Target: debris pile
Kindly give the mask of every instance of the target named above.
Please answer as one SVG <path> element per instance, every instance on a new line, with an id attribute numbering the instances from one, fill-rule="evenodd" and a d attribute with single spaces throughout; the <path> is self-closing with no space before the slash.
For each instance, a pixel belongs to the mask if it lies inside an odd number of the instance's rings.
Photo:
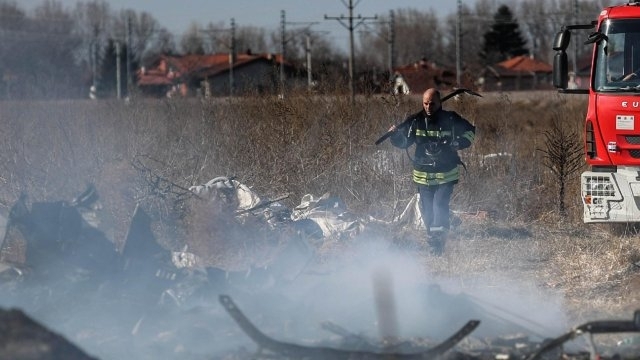
<path id="1" fill-rule="evenodd" d="M 531 341 L 525 336 L 495 338 L 485 343 L 468 343 L 453 349 L 479 326 L 481 322 L 477 320 L 471 320 L 445 340 L 435 345 L 423 346 L 417 341 L 407 342 L 387 341 L 377 344 L 356 336 L 333 324 L 326 325 L 327 329 L 338 333 L 344 337 L 342 344 L 332 346 L 324 344 L 314 345 L 303 345 L 277 340 L 263 333 L 246 317 L 229 296 L 221 294 L 219 301 L 238 325 L 258 346 L 258 358 L 344 359 L 519 359 L 531 360 L 546 359 L 640 359 L 640 335 L 628 339 L 624 345 L 634 342 L 633 346 L 599 349 L 593 341 L 594 334 L 640 333 L 640 310 L 637 310 L 631 320 L 592 321 L 578 326 L 559 337 L 538 342 Z M 588 351 L 566 352 L 562 345 L 584 334 L 588 344 Z"/>
<path id="2" fill-rule="evenodd" d="M 119 334 L 129 334 L 140 337 L 152 328 L 168 330 L 175 312 L 189 311 L 224 291 L 253 293 L 296 278 L 312 261 L 324 238 L 328 236 L 345 239 L 362 229 L 357 219 L 350 217 L 347 227 L 340 225 L 348 212 L 328 196 L 315 199 L 310 195 L 296 210 L 296 216 L 279 202 L 283 197 L 273 200 L 263 200 L 247 186 L 227 177 L 218 177 L 201 186 L 191 187 L 184 214 L 159 216 L 156 209 L 141 202 L 135 207 L 124 239 L 114 239 L 106 218 L 110 209 L 104 209 L 96 188 L 91 185 L 73 200 L 31 201 L 25 193 L 9 208 L 0 212 L 0 307 L 20 307 L 38 320 L 95 348 L 120 346 Z M 148 333 L 150 342 L 157 343 L 156 334 Z M 107 316 L 96 316 L 97 311 Z"/>
<path id="3" fill-rule="evenodd" d="M 342 201 L 327 194 L 319 197 L 307 194 L 293 210 L 279 203 L 286 195 L 267 201 L 233 178 L 219 177 L 188 190 L 191 195 L 184 203 L 184 213 L 161 218 L 157 209 L 140 202 L 133 211 L 124 239 L 115 239 L 107 227 L 97 189 L 91 186 L 71 201 L 29 202 L 28 196 L 22 194 L 10 209 L 0 209 L 0 358 L 23 359 L 49 358 L 94 359 L 64 339 L 62 335 L 99 359 L 247 359 L 251 358 L 368 359 L 388 358 L 417 359 L 440 358 L 475 359 L 483 358 L 532 359 L 547 358 L 565 342 L 585 333 L 640 331 L 640 313 L 631 321 L 594 322 L 582 325 L 554 340 L 546 341 L 544 331 L 531 331 L 530 324 L 498 316 L 473 298 L 462 294 L 453 295 L 432 284 L 423 284 L 412 297 L 432 326 L 420 329 L 421 338 L 394 337 L 393 331 L 379 339 L 350 330 L 362 316 L 367 324 L 383 322 L 369 318 L 389 314 L 388 324 L 393 323 L 392 312 L 384 309 L 367 316 L 362 304 L 344 310 L 348 316 L 336 314 L 340 320 L 324 319 L 319 324 L 324 333 L 316 333 L 308 324 L 300 325 L 299 318 L 316 319 L 318 304 L 341 303 L 323 281 L 333 276 L 340 278 L 338 293 L 347 297 L 362 281 L 346 278 L 318 260 L 323 247 L 338 242 L 355 241 L 370 224 L 347 210 Z M 253 303 L 253 316 L 247 315 L 235 304 Z M 633 348 L 636 341 L 624 341 L 613 353 Z M 415 222 L 408 209 L 402 218 L 403 224 Z M 257 352 L 246 349 L 249 338 L 257 347 Z M 285 333 L 290 339 L 278 341 L 274 335 Z M 412 314 L 412 321 L 421 322 L 419 314 Z M 379 302 L 388 306 L 393 302 L 383 298 Z M 328 340 L 303 343 L 302 339 Z M 354 258 L 355 267 L 365 265 Z"/>

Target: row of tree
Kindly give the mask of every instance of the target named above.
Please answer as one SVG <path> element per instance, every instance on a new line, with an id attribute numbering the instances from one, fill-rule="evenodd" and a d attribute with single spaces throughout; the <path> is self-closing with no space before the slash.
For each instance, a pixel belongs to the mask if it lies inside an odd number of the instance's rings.
<path id="1" fill-rule="evenodd" d="M 15 2 L 0 0 L 0 99 L 28 98 L 33 99 L 88 97 L 91 85 L 105 96 L 115 96 L 116 68 L 121 69 L 121 84 L 134 84 L 134 71 L 141 65 L 149 65 L 160 53 L 173 54 L 230 52 L 232 42 L 238 51 L 281 53 L 284 37 L 287 60 L 304 68 L 308 36 L 312 45 L 312 68 L 317 77 L 344 76 L 348 55 L 325 34 L 292 28 L 283 36 L 278 31 L 269 32 L 259 27 L 238 25 L 232 33 L 225 23 L 192 24 L 186 32 L 179 36 L 170 32 L 148 13 L 129 10 L 113 11 L 105 0 L 80 1 L 71 9 L 54 0 L 45 0 L 33 9 L 24 9 Z M 365 22 L 358 33 L 354 61 L 358 73 L 411 63 L 424 58 L 443 64 L 456 63 L 456 40 L 461 39 L 461 56 L 465 67 L 472 71 L 515 55 L 529 53 L 549 62 L 553 54 L 550 45 L 554 35 L 563 24 L 591 22 L 609 0 L 513 0 L 498 4 L 493 0 L 477 0 L 473 7 L 463 4 L 459 12 L 439 19 L 432 10 L 397 9 L 379 17 L 377 21 Z M 457 31 L 458 20 L 461 20 L 461 32 Z"/>
<path id="2" fill-rule="evenodd" d="M 462 61 L 465 68 L 475 72 L 481 68 L 517 55 L 529 54 L 543 61 L 551 63 L 554 55 L 551 45 L 555 34 L 563 25 L 579 23 L 587 24 L 593 21 L 604 7 L 612 5 L 610 0 L 505 0 L 501 1 L 489 0 L 477 0 L 472 8 L 463 3 L 459 13 L 450 14 L 443 19 L 438 18 L 432 11 L 422 12 L 411 9 L 401 9 L 393 12 L 396 42 L 394 60 L 394 64 L 408 64 L 422 57 L 441 64 L 456 64 L 457 21 L 461 20 L 460 40 Z M 375 49 L 358 55 L 358 64 L 385 64 L 387 54 L 390 14 L 377 23 L 371 25 L 372 32 L 361 34 L 360 41 L 363 49 Z M 587 47 L 579 47 L 578 57 L 590 51 Z"/>

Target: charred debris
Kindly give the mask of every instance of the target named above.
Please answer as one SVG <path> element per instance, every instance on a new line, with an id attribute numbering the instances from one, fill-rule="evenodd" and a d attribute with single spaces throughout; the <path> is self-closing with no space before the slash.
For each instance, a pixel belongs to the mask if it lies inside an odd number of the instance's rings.
<path id="1" fill-rule="evenodd" d="M 487 343 L 481 344 L 470 342 L 462 343 L 481 323 L 477 320 L 470 320 L 448 338 L 438 344 L 430 344 L 423 341 L 402 341 L 398 339 L 386 339 L 382 341 L 371 341 L 331 324 L 326 329 L 340 334 L 343 340 L 339 348 L 334 345 L 326 345 L 306 346 L 277 340 L 263 333 L 246 317 L 229 296 L 221 295 L 218 300 L 238 325 L 258 346 L 257 357 L 272 358 L 311 359 L 405 359 L 409 360 L 428 359 L 514 359 L 530 360 L 551 359 L 563 360 L 580 359 L 590 360 L 611 359 L 640 359 L 640 338 L 636 336 L 617 343 L 617 348 L 605 347 L 598 347 L 593 336 L 599 334 L 640 333 L 640 310 L 635 311 L 632 320 L 616 320 L 594 321 L 582 324 L 555 338 L 547 338 L 540 342 L 530 341 L 526 336 L 492 339 Z M 565 351 L 564 344 L 582 336 L 586 339 L 586 347 L 582 350 Z"/>
<path id="2" fill-rule="evenodd" d="M 436 286 L 424 287 L 426 304 L 441 321 L 438 326 L 447 335 L 405 339 L 392 337 L 376 338 L 353 332 L 339 324 L 328 320 L 320 324 L 328 340 L 307 342 L 277 339 L 278 327 L 263 332 L 242 311 L 230 294 L 242 304 L 250 299 L 276 297 L 283 308 L 272 317 L 282 322 L 293 305 L 286 302 L 277 285 L 295 282 L 305 273 L 312 271 L 322 243 L 327 238 L 352 238 L 371 225 L 349 212 L 340 200 L 327 195 L 317 198 L 307 194 L 293 211 L 279 203 L 285 196 L 264 200 L 233 178 L 219 177 L 181 194 L 183 203 L 193 202 L 200 213 L 190 213 L 191 217 L 202 216 L 216 224 L 195 225 L 189 216 L 159 216 L 158 211 L 140 202 L 133 211 L 121 241 L 115 239 L 97 190 L 91 185 L 74 199 L 31 203 L 24 194 L 8 209 L 0 208 L 0 308 L 0 332 L 0 358 L 23 359 L 274 359 L 574 359 L 640 359 L 640 310 L 629 320 L 594 321 L 578 326 L 555 339 L 535 331 L 527 333 L 525 324 L 495 316 L 470 298 L 445 293 Z M 190 251 L 188 237 L 194 234 L 222 238 L 213 250 L 201 245 L 200 252 Z M 606 333 L 629 333 L 625 341 L 602 348 L 595 345 L 592 336 Z M 568 348 L 564 345 L 586 335 L 584 346 Z M 262 234 L 258 242 L 247 242 L 246 235 L 258 231 Z M 509 335 L 490 338 L 493 329 L 506 330 Z M 254 341 L 257 351 L 246 350 L 245 340 Z"/>

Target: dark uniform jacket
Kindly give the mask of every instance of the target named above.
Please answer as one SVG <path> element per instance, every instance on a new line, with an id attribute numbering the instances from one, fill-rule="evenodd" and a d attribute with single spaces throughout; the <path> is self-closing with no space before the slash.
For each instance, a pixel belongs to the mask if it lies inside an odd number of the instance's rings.
<path id="1" fill-rule="evenodd" d="M 404 122 L 405 126 L 398 129 L 390 138 L 392 144 L 397 147 L 405 149 L 415 144 L 415 151 L 413 177 L 415 183 L 425 185 L 433 185 L 451 182 L 457 182 L 459 178 L 459 172 L 458 165 L 462 163 L 456 150 L 467 148 L 471 145 L 475 137 L 475 127 L 465 119 L 455 112 L 441 109 L 429 118 L 423 110 L 408 117 Z"/>

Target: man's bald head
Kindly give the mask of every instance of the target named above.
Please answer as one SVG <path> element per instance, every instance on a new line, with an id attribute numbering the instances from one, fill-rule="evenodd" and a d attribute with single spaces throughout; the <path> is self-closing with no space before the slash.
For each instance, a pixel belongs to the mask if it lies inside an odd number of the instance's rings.
<path id="1" fill-rule="evenodd" d="M 423 107 L 427 115 L 431 116 L 437 112 L 441 107 L 441 98 L 440 93 L 437 89 L 433 88 L 429 88 L 424 92 L 423 97 Z"/>

